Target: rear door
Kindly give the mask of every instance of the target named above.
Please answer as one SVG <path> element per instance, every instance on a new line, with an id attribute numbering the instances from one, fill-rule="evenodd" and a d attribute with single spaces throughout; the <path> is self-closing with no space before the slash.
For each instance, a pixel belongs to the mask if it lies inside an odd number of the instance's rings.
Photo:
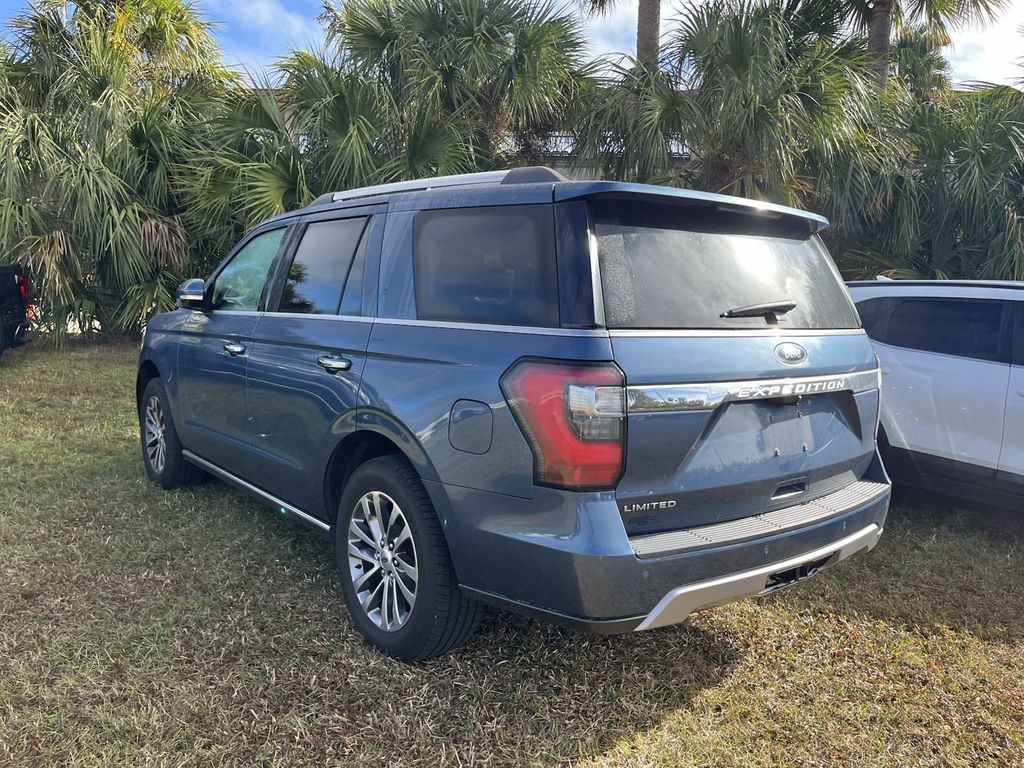
<path id="1" fill-rule="evenodd" d="M 309 513 L 323 518 L 330 512 L 323 509 L 323 476 L 328 458 L 350 423 L 358 398 L 372 321 L 364 304 L 367 250 L 375 246 L 378 218 L 373 207 L 311 215 L 301 219 L 295 247 L 285 256 L 266 313 L 259 319 L 248 369 L 248 407 L 253 436 L 252 445 L 253 483 Z"/>
<path id="2" fill-rule="evenodd" d="M 874 433 L 877 410 L 877 372 L 871 347 L 827 253 L 817 237 L 763 220 L 701 209 L 615 200 L 591 202 L 592 228 L 596 237 L 605 315 L 615 359 L 627 377 L 627 464 L 616 494 L 628 533 L 632 534 L 696 526 L 743 517 L 826 495 L 852 484 L 864 475 L 874 456 Z M 744 308 L 768 303 L 777 310 L 751 311 Z"/>
<path id="3" fill-rule="evenodd" d="M 933 475 L 990 486 L 999 461 L 1010 372 L 1009 358 L 1010 304 L 1002 300 L 924 296 L 907 296 L 891 300 L 887 314 L 874 332 L 883 374 L 882 422 L 888 442 L 895 450 L 889 461 L 898 471 L 900 462 L 908 462 L 914 474 Z"/>
<path id="4" fill-rule="evenodd" d="M 1024 493 L 1024 301 L 1016 301 L 1014 305 L 1013 356 L 1010 370 L 1003 439 L 997 477 L 997 487 L 1019 493 Z"/>

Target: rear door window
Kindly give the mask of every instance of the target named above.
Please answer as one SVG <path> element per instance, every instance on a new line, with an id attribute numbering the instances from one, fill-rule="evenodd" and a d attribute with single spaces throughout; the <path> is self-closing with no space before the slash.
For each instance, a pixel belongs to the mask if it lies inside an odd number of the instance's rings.
<path id="1" fill-rule="evenodd" d="M 555 256 L 553 210 L 551 204 L 421 211 L 415 220 L 414 276 L 417 317 L 421 319 L 523 326 L 557 326 L 559 319 L 557 275 Z"/>
<path id="2" fill-rule="evenodd" d="M 1008 308 L 1006 302 L 992 300 L 910 298 L 901 300 L 890 315 L 883 342 L 894 346 L 973 359 L 1005 362 L 1007 358 L 1004 328 L 1004 316 Z"/>
<path id="3" fill-rule="evenodd" d="M 766 316 L 722 317 L 726 311 L 762 304 L 792 302 L 796 307 L 775 316 L 780 328 L 813 329 L 858 329 L 859 319 L 825 247 L 817 236 L 806 238 L 795 232 L 745 216 L 718 216 L 688 207 L 611 200 L 591 202 L 594 231 L 597 239 L 607 326 L 622 329 L 747 329 L 768 327 Z"/>
<path id="4" fill-rule="evenodd" d="M 361 240 L 367 221 L 366 217 L 314 222 L 306 226 L 287 275 L 278 308 L 279 312 L 338 315 L 343 293 L 353 262 L 353 257 Z"/>

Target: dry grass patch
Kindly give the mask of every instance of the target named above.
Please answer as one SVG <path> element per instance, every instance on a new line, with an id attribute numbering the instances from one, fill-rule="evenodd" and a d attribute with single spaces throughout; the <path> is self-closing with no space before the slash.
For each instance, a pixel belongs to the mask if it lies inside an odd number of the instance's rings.
<path id="1" fill-rule="evenodd" d="M 1024 518 L 977 509 L 943 509 L 929 498 L 894 509 L 881 547 L 781 596 L 711 610 L 682 627 L 611 639 L 582 635 L 505 614 L 490 614 L 468 649 L 422 665 L 406 667 L 364 647 L 342 610 L 328 541 L 219 483 L 166 494 L 144 480 L 133 413 L 134 349 L 114 347 L 51 353 L 29 347 L 0 358 L 0 765 L 485 765 L 772 766 L 776 765 L 999 766 L 1024 765 Z"/>

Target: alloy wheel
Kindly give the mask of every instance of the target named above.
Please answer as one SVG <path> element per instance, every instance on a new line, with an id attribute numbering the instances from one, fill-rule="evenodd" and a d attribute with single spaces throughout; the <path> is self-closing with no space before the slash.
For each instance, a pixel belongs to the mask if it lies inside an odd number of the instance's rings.
<path id="1" fill-rule="evenodd" d="M 166 426 L 164 414 L 159 397 L 153 395 L 147 402 L 144 419 L 145 441 L 146 453 L 151 467 L 156 474 L 162 474 L 166 463 L 166 443 L 165 430 Z"/>
<path id="2" fill-rule="evenodd" d="M 405 625 L 411 615 L 416 599 L 418 577 L 416 549 L 409 523 L 400 507 L 392 498 L 383 492 L 372 491 L 363 495 L 357 503 L 350 519 L 347 544 L 349 571 L 356 596 L 364 612 L 376 626 L 385 631 L 395 631 Z"/>

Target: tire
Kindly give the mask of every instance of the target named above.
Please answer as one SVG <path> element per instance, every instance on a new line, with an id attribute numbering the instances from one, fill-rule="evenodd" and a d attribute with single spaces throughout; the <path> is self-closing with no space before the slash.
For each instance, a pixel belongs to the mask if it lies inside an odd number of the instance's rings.
<path id="1" fill-rule="evenodd" d="M 203 471 L 185 460 L 182 454 L 182 446 L 176 432 L 165 388 L 160 378 L 154 378 L 146 385 L 139 406 L 140 440 L 143 461 L 147 477 L 167 490 L 196 483 L 203 479 Z M 160 438 L 147 429 L 150 422 L 160 429 L 163 441 L 162 452 L 154 452 L 154 442 Z"/>
<path id="2" fill-rule="evenodd" d="M 336 551 L 338 570 L 344 599 L 356 627 L 370 645 L 402 661 L 417 662 L 446 653 L 466 643 L 477 625 L 480 607 L 460 591 L 442 530 L 428 495 L 414 468 L 401 456 L 383 456 L 362 464 L 353 474 L 345 488 L 339 506 L 336 530 Z M 396 545 L 393 550 L 379 547 L 380 519 L 384 520 L 385 537 Z M 386 613 L 382 607 L 384 595 L 394 596 Z M 350 554 L 350 542 L 360 554 Z M 415 596 L 411 604 L 407 596 L 410 591 Z"/>
<path id="3" fill-rule="evenodd" d="M 7 331 L 5 325 L 3 324 L 2 317 L 0 317 L 0 358 L 2 358 L 3 354 L 6 349 L 8 345 L 7 335 Z"/>

